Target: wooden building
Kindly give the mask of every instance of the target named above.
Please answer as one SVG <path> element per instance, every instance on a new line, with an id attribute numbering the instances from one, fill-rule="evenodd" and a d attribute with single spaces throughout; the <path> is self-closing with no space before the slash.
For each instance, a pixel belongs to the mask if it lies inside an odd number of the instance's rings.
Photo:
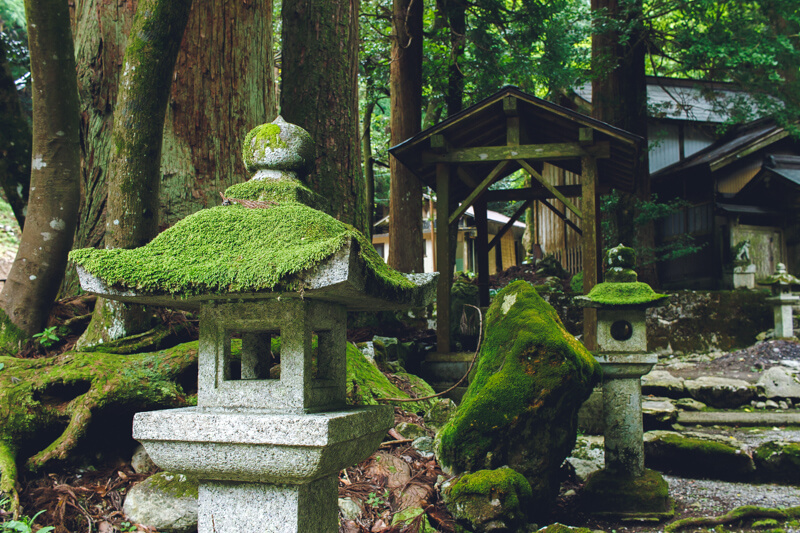
<path id="1" fill-rule="evenodd" d="M 422 182 L 437 192 L 437 218 L 436 239 L 437 263 L 440 274 L 438 294 L 438 351 L 450 351 L 449 306 L 452 269 L 441 265 L 453 265 L 450 249 L 450 229 L 471 206 L 475 210 L 479 291 L 482 305 L 489 305 L 488 266 L 490 250 L 514 224 L 509 223 L 491 243 L 488 238 L 487 201 L 523 200 L 523 205 L 510 220 L 517 221 L 526 208 L 537 202 L 554 212 L 563 208 L 561 222 L 581 236 L 583 249 L 584 290 L 588 290 L 598 281 L 600 248 L 599 241 L 598 198 L 601 190 L 613 188 L 633 191 L 636 178 L 642 174 L 641 154 L 643 139 L 574 111 L 524 93 L 513 87 L 506 87 L 493 95 L 390 149 L 391 154 L 412 171 Z M 519 170 L 528 172 L 533 186 L 521 189 L 488 190 L 491 185 Z M 579 183 L 552 185 L 542 174 L 546 163 L 580 177 Z M 592 349 L 595 340 L 596 322 L 590 309 L 585 318 L 584 342 Z M 581 208 L 572 199 L 581 197 Z"/>

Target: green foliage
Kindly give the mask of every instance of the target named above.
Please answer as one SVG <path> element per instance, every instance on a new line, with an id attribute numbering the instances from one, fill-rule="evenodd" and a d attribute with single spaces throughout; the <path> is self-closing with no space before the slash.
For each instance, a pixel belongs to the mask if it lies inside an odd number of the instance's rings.
<path id="1" fill-rule="evenodd" d="M 0 45 L 6 49 L 13 76 L 17 80 L 30 72 L 30 61 L 27 42 L 28 40 L 24 4 L 23 0 L 0 0 Z"/>
<path id="2" fill-rule="evenodd" d="M 365 502 L 372 507 L 384 507 L 388 505 L 388 501 L 390 494 L 387 488 L 383 494 L 372 492 L 370 492 Z"/>
<path id="3" fill-rule="evenodd" d="M 654 247 L 646 247 L 637 242 L 631 243 L 637 253 L 640 266 L 662 261 L 667 261 L 693 254 L 701 250 L 704 245 L 697 245 L 690 234 L 682 234 L 678 238 Z M 650 200 L 642 200 L 634 197 L 632 207 L 635 212 L 633 221 L 635 226 L 640 226 L 658 221 L 691 205 L 684 200 L 677 198 L 667 202 L 661 202 L 655 193 Z M 622 194 L 614 189 L 611 193 L 601 196 L 600 203 L 600 210 L 602 215 L 601 226 L 601 233 L 605 250 L 620 244 L 620 233 L 617 223 L 617 212 L 621 209 L 630 208 L 624 205 Z"/>
<path id="4" fill-rule="evenodd" d="M 48 348 L 52 346 L 59 341 L 60 341 L 60 337 L 56 333 L 57 326 L 52 326 L 47 328 L 41 332 L 33 335 L 33 337 L 42 347 Z"/>
<path id="5" fill-rule="evenodd" d="M 37 531 L 37 533 L 48 533 L 55 530 L 55 528 L 51 526 L 43 527 L 36 530 L 33 529 L 34 523 L 37 517 L 45 512 L 43 510 L 38 512 L 32 517 L 23 516 L 18 520 L 11 520 L 0 524 L 0 532 L 5 533 L 33 533 L 33 531 Z"/>

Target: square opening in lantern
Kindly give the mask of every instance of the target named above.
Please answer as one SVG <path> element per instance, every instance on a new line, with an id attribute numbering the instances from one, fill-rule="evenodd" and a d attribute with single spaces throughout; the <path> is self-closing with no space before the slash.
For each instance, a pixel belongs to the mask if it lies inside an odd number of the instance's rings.
<path id="1" fill-rule="evenodd" d="M 275 331 L 259 331 L 229 332 L 227 336 L 224 363 L 224 380 L 228 381 L 249 380 L 280 380 L 280 349 L 281 343 L 280 330 Z"/>

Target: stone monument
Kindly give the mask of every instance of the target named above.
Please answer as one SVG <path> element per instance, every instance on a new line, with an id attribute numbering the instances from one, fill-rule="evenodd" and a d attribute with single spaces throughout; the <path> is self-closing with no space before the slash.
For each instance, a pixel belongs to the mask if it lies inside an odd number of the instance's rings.
<path id="1" fill-rule="evenodd" d="M 800 284 L 800 280 L 787 272 L 786 266 L 782 263 L 778 263 L 776 267 L 775 273 L 759 283 L 772 286 L 773 297 L 766 299 L 773 305 L 774 317 L 774 338 L 787 338 L 794 337 L 793 324 L 793 307 L 800 301 L 800 297 L 791 293 L 791 286 Z"/>
<path id="2" fill-rule="evenodd" d="M 581 306 L 597 308 L 597 340 L 598 352 L 595 356 L 603 371 L 603 401 L 605 468 L 589 477 L 584 490 L 584 497 L 592 514 L 631 518 L 665 518 L 673 514 L 672 503 L 668 495 L 666 482 L 659 473 L 645 468 L 641 395 L 641 377 L 650 371 L 657 361 L 657 355 L 647 353 L 645 309 L 663 302 L 668 297 L 654 292 L 649 285 L 639 282 L 633 267 L 635 263 L 635 253 L 633 249 L 620 245 L 606 252 L 606 281 L 597 285 L 584 297 L 580 297 Z"/>
<path id="3" fill-rule="evenodd" d="M 325 204 L 300 181 L 308 170 L 312 152 L 309 133 L 280 119 L 258 127 L 247 136 L 244 149 L 245 167 L 255 174 L 250 181 L 230 187 L 223 196 L 223 205 L 195 213 L 172 227 L 144 247 L 133 250 L 80 250 L 73 254 L 84 290 L 106 298 L 199 311 L 200 327 L 197 407 L 137 413 L 132 431 L 158 466 L 199 479 L 199 533 L 240 533 L 244 531 L 331 533 L 338 531 L 337 483 L 339 470 L 369 457 L 393 423 L 393 408 L 386 406 L 346 408 L 346 311 L 423 307 L 435 296 L 435 274 L 404 275 L 389 269 L 361 233 L 310 206 Z M 271 336 L 281 339 L 279 375 L 271 364 Z M 232 340 L 241 336 L 241 358 L 233 358 Z"/>
<path id="4" fill-rule="evenodd" d="M 753 262 L 750 253 L 750 248 L 751 244 L 749 239 L 739 242 L 734 248 L 733 275 L 733 283 L 734 289 L 742 288 L 755 289 L 755 282 L 756 266 Z"/>

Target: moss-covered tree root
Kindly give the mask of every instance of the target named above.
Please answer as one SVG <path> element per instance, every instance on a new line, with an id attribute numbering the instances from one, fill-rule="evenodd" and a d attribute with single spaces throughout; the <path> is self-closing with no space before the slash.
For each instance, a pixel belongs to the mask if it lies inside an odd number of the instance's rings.
<path id="1" fill-rule="evenodd" d="M 181 386 L 181 379 L 194 371 L 197 359 L 197 341 L 158 352 L 130 355 L 68 352 L 54 358 L 26 359 L 0 356 L 0 491 L 10 495 L 16 511 L 17 495 L 15 489 L 17 477 L 16 463 L 25 459 L 28 470 L 37 470 L 52 461 L 66 459 L 86 434 L 91 421 L 99 415 L 189 405 L 191 400 Z M 30 457 L 19 457 L 20 450 L 41 450 Z"/>
<path id="2" fill-rule="evenodd" d="M 781 509 L 775 508 L 769 508 L 754 506 L 740 506 L 723 515 L 715 517 L 691 517 L 675 521 L 665 527 L 665 532 L 669 533 L 695 527 L 725 525 L 750 519 L 771 518 L 781 520 L 786 520 L 800 517 L 800 507 L 785 508 Z"/>

